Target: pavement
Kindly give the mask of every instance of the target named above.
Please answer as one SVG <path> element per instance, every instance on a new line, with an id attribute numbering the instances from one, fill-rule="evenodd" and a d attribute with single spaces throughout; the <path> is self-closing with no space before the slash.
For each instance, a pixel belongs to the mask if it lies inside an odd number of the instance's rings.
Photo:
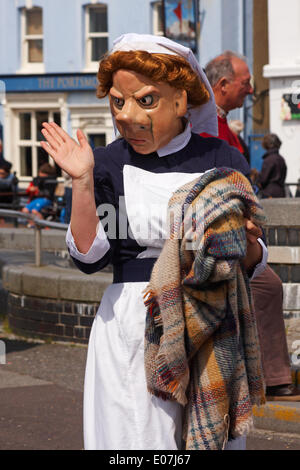
<path id="1" fill-rule="evenodd" d="M 54 343 L 50 344 L 22 339 L 0 331 L 0 340 L 4 342 L 6 350 L 5 359 L 5 365 L 2 357 L 0 368 L 0 450 L 83 450 L 82 427 L 82 407 L 84 372 L 87 346 Z"/>
<path id="2" fill-rule="evenodd" d="M 84 374 L 87 346 L 69 343 L 53 343 L 24 339 L 8 333 L 0 326 L 0 450 L 83 450 L 82 425 L 82 406 Z M 256 428 L 247 439 L 247 450 L 300 450 L 300 403 L 292 402 L 271 402 L 254 411 Z M 1 356 L 1 345 L 5 345 L 6 354 Z"/>

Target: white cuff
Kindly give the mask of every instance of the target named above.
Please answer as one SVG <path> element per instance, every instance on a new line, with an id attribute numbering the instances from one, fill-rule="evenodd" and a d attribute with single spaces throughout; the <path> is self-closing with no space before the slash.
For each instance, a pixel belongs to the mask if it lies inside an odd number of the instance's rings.
<path id="1" fill-rule="evenodd" d="M 77 248 L 72 234 L 70 225 L 69 225 L 66 236 L 66 243 L 69 249 L 71 256 L 80 261 L 85 263 L 90 264 L 94 263 L 100 260 L 107 252 L 111 248 L 105 232 L 101 223 L 99 222 L 96 236 L 88 252 L 84 254 L 79 252 Z"/>
<path id="2" fill-rule="evenodd" d="M 258 242 L 259 242 L 262 248 L 263 253 L 262 255 L 262 259 L 260 263 L 256 265 L 256 266 L 252 275 L 250 279 L 251 280 L 258 276 L 266 269 L 268 256 L 268 252 L 267 248 L 264 243 L 260 238 L 258 238 Z"/>

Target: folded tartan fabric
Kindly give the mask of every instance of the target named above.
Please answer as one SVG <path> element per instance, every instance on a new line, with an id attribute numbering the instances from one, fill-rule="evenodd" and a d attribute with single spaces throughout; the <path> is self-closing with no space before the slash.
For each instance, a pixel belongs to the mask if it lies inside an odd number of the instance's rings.
<path id="1" fill-rule="evenodd" d="M 259 345 L 248 277 L 241 262 L 246 255 L 247 245 L 245 226 L 245 217 L 250 218 L 258 225 L 263 225 L 266 218 L 247 178 L 238 172 L 227 168 L 208 171 L 202 177 L 187 184 L 177 190 L 169 201 L 170 237 L 166 240 L 160 256 L 154 266 L 149 284 L 145 294 L 145 304 L 147 308 L 145 332 L 145 371 L 149 392 L 164 399 L 175 400 L 184 406 L 183 438 L 187 449 L 221 450 L 228 440 L 248 433 L 253 425 L 252 405 L 265 403 L 264 388 Z"/>

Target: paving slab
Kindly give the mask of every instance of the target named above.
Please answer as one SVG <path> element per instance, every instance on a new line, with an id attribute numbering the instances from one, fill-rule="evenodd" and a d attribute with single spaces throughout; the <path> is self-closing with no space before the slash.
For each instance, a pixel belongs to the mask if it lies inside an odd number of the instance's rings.
<path id="1" fill-rule="evenodd" d="M 50 382 L 38 379 L 27 375 L 15 373 L 15 372 L 3 370 L 4 365 L 0 365 L 0 389 L 13 388 L 17 387 L 34 386 L 49 385 Z"/>
<path id="2" fill-rule="evenodd" d="M 260 429 L 264 429 L 284 433 L 300 434 L 300 402 L 294 402 L 275 401 L 271 402 L 267 402 L 264 406 L 259 407 L 255 406 L 253 410 L 255 423 L 255 426 Z"/>
<path id="3" fill-rule="evenodd" d="M 82 393 L 66 389 L 56 385 L 41 385 L 14 387 L 1 389 L 0 412 L 0 450 L 83 450 L 82 429 Z"/>

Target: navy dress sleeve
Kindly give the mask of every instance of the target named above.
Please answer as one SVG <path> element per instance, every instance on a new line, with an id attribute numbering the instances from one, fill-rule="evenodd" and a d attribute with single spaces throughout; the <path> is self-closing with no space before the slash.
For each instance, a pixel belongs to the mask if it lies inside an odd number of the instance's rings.
<path id="1" fill-rule="evenodd" d="M 100 205 L 105 203 L 115 205 L 115 199 L 113 189 L 111 186 L 109 177 L 106 173 L 105 160 L 105 148 L 97 148 L 94 153 L 95 162 L 94 173 L 94 188 L 96 208 L 98 209 Z M 112 247 L 104 254 L 104 256 L 94 263 L 84 263 L 71 256 L 74 263 L 80 270 L 86 274 L 92 274 L 101 270 L 111 262 L 112 252 Z M 103 216 L 99 216 L 100 224 Z M 110 239 L 109 242 L 111 244 Z"/>

